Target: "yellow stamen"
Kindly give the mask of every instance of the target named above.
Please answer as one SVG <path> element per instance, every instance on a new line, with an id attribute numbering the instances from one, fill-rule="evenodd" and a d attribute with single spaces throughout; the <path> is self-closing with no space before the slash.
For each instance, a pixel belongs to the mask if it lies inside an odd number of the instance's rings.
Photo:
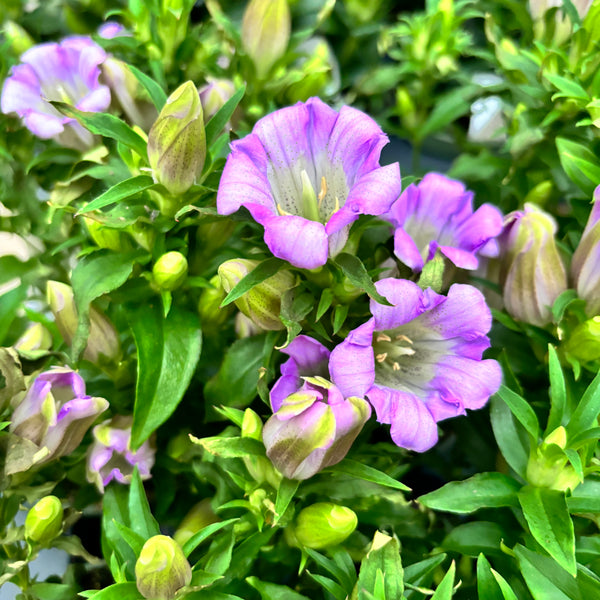
<path id="1" fill-rule="evenodd" d="M 386 342 L 392 342 L 391 337 L 384 333 L 379 333 L 376 338 L 376 341 L 379 342 L 385 341 Z"/>
<path id="2" fill-rule="evenodd" d="M 398 363 L 397 362 L 393 362 L 393 370 L 396 371 L 400 370 L 400 367 Z"/>
<path id="3" fill-rule="evenodd" d="M 396 336 L 395 337 L 396 340 L 404 341 L 412 345 L 413 343 L 413 341 L 405 335 L 404 334 L 400 334 Z"/>
<path id="4" fill-rule="evenodd" d="M 387 357 L 387 353 L 382 353 L 377 355 L 376 355 L 375 359 L 376 357 L 377 362 L 381 363 L 385 361 Z"/>
<path id="5" fill-rule="evenodd" d="M 322 176 L 321 181 L 321 187 L 320 191 L 318 195 L 319 205 L 319 209 L 322 202 L 326 195 L 327 191 L 327 185 L 325 176 Z"/>
<path id="6" fill-rule="evenodd" d="M 288 212 L 283 209 L 279 203 L 277 203 L 277 210 L 281 216 L 287 215 L 291 215 L 292 214 Z"/>

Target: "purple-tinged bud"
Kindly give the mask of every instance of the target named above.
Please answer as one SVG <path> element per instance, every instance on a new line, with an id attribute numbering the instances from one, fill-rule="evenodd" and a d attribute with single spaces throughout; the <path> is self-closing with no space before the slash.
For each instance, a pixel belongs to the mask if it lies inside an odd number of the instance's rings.
<path id="1" fill-rule="evenodd" d="M 143 546 L 135 566 L 136 584 L 138 590 L 147 600 L 172 600 L 180 589 L 190 584 L 192 577 L 191 567 L 179 545 L 170 537 L 163 535 L 156 535 L 147 540 Z"/>
<path id="2" fill-rule="evenodd" d="M 10 432 L 19 437 L 30 441 L 39 451 L 35 461 L 40 464 L 70 454 L 81 442 L 84 435 L 95 419 L 109 407 L 107 399 L 86 395 L 85 382 L 76 372 L 66 367 L 56 367 L 38 375 L 30 386 L 25 396 L 16 407 L 11 418 Z M 17 447 L 12 453 L 9 447 L 6 463 L 6 470 L 8 474 L 21 471 L 29 468 L 19 459 Z"/>
<path id="3" fill-rule="evenodd" d="M 263 79 L 267 76 L 274 64 L 285 54 L 291 36 L 291 16 L 287 0 L 250 0 L 244 13 L 242 24 L 242 44 L 245 51 L 252 60 L 254 64 L 258 78 Z"/>
<path id="4" fill-rule="evenodd" d="M 172 291 L 178 288 L 186 279 L 188 269 L 188 265 L 186 257 L 178 251 L 171 251 L 161 255 L 152 268 L 153 280 L 157 287 L 163 290 Z"/>
<path id="5" fill-rule="evenodd" d="M 205 123 L 209 121 L 235 93 L 235 86 L 232 80 L 207 77 L 207 83 L 199 89 L 200 99 L 202 104 L 204 119 Z"/>
<path id="6" fill-rule="evenodd" d="M 192 186 L 197 176 L 201 173 L 206 157 L 206 139 L 202 107 L 198 91 L 192 81 L 188 81 L 175 90 L 168 99 L 151 129 L 148 138 L 148 156 L 155 180 L 159 182 L 173 195 L 183 194 Z"/>
<path id="7" fill-rule="evenodd" d="M 323 469 L 341 461 L 345 456 L 371 414 L 371 408 L 366 400 L 356 397 L 344 398 L 336 386 L 322 377 L 303 377 L 304 383 L 300 389 L 286 397 L 276 411 L 269 419 L 263 428 L 263 440 L 269 457 L 277 469 L 285 476 L 291 479 L 307 479 Z"/>
<path id="8" fill-rule="evenodd" d="M 600 270 L 598 266 L 598 254 L 600 250 L 600 185 L 594 190 L 594 203 L 581 239 L 573 255 L 571 265 L 571 276 L 578 294 L 586 303 L 586 312 L 588 316 L 595 316 L 600 315 Z"/>
<path id="9" fill-rule="evenodd" d="M 36 503 L 29 511 L 25 520 L 25 537 L 29 540 L 43 546 L 47 545 L 59 535 L 62 529 L 62 525 L 64 513 L 61 501 L 55 496 L 51 495 L 43 498 Z"/>
<path id="10" fill-rule="evenodd" d="M 320 502 L 303 509 L 298 515 L 294 531 L 297 541 L 305 547 L 317 550 L 328 548 L 340 544 L 355 531 L 358 522 L 356 513 L 349 508 L 328 502 Z"/>
<path id="11" fill-rule="evenodd" d="M 192 536 L 205 527 L 220 520 L 211 507 L 211 502 L 209 498 L 205 498 L 193 506 L 181 522 L 174 535 L 174 540 L 182 547 Z"/>
<path id="12" fill-rule="evenodd" d="M 11 348 L 0 348 L 0 381 L 4 382 L 0 390 L 0 414 L 3 410 L 16 394 L 26 389 L 21 366 L 17 352 Z"/>
<path id="13" fill-rule="evenodd" d="M 504 230 L 500 238 L 501 250 L 501 268 L 500 279 L 503 286 L 503 298 L 507 312 L 516 319 L 542 327 L 552 322 L 552 306 L 559 295 L 567 289 L 566 272 L 556 245 L 555 236 L 557 226 L 553 217 L 536 206 L 528 203 L 522 211 L 516 211 L 506 216 Z"/>
<path id="14" fill-rule="evenodd" d="M 87 481 L 95 484 L 102 494 L 110 481 L 115 480 L 123 484 L 130 483 L 136 465 L 137 466 L 141 479 L 145 480 L 150 478 L 155 459 L 155 448 L 151 441 L 144 442 L 137 451 L 132 451 L 130 447 L 132 417 L 118 415 L 95 427 L 93 431 L 94 441 L 88 450 L 87 465 Z"/>
<path id="15" fill-rule="evenodd" d="M 95 364 L 105 361 L 116 361 L 120 356 L 120 347 L 118 333 L 108 318 L 92 306 L 89 313 L 90 327 L 88 341 L 82 357 Z M 67 344 L 71 345 L 77 329 L 78 321 L 78 314 L 72 288 L 66 284 L 49 280 L 47 284 L 47 300 L 55 319 L 58 330 Z"/>
<path id="16" fill-rule="evenodd" d="M 296 276 L 288 270 L 281 270 L 254 287 L 235 301 L 237 308 L 263 330 L 280 330 L 286 328 L 279 318 L 281 307 L 281 299 L 284 293 L 296 286 Z M 256 268 L 258 261 L 245 259 L 232 259 L 221 264 L 218 273 L 224 290 L 229 293 L 241 279 Z"/>

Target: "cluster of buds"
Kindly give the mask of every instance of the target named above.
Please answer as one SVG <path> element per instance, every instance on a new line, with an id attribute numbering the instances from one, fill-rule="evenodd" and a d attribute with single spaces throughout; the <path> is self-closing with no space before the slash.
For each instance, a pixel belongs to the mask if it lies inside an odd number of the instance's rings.
<path id="1" fill-rule="evenodd" d="M 18 440 L 8 448 L 5 472 L 9 474 L 27 470 L 34 464 L 41 464 L 69 454 L 79 446 L 84 435 L 95 419 L 109 407 L 107 399 L 85 395 L 85 381 L 77 373 L 66 367 L 57 367 L 41 374 L 33 381 L 24 397 L 16 407 L 11 418 L 10 431 Z"/>

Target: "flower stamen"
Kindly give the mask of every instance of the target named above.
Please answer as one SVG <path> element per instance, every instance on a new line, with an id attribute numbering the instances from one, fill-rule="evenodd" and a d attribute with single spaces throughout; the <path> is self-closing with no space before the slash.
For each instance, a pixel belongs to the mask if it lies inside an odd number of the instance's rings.
<path id="1" fill-rule="evenodd" d="M 390 342 L 392 341 L 391 337 L 384 333 L 379 333 L 376 338 L 376 341 L 379 342 L 385 341 L 386 342 Z"/>
<path id="2" fill-rule="evenodd" d="M 412 345 L 413 345 L 413 341 L 407 336 L 403 334 L 399 334 L 395 336 L 394 340 L 404 341 Z"/>
<path id="3" fill-rule="evenodd" d="M 277 203 L 277 210 L 280 216 L 288 216 L 292 214 L 292 213 L 285 211 L 281 206 L 281 204 Z"/>
<path id="4" fill-rule="evenodd" d="M 388 355 L 387 352 L 383 352 L 385 353 L 377 354 L 375 358 L 376 358 L 377 362 L 382 363 L 385 361 Z"/>

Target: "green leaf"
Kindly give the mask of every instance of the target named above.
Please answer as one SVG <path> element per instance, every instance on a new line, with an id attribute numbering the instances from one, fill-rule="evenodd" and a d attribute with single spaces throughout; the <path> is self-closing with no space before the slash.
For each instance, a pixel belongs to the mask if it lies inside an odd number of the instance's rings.
<path id="1" fill-rule="evenodd" d="M 337 579 L 337 580 L 344 590 L 346 594 L 350 594 L 356 582 L 357 576 L 353 561 L 345 550 L 341 549 L 328 549 L 335 559 L 335 561 L 314 550 L 309 548 L 305 548 L 306 553 L 323 569 Z"/>
<path id="2" fill-rule="evenodd" d="M 147 92 L 159 114 L 167 100 L 167 95 L 159 84 L 136 67 L 129 64 L 127 66 Z"/>
<path id="3" fill-rule="evenodd" d="M 550 344 L 548 345 L 549 363 L 550 395 L 551 406 L 546 431 L 546 436 L 561 425 L 565 412 L 567 401 L 565 379 L 555 347 Z"/>
<path id="4" fill-rule="evenodd" d="M 182 548 L 185 556 L 187 557 L 203 542 L 216 532 L 226 527 L 239 520 L 237 517 L 220 522 L 211 524 L 206 526 L 196 533 L 186 541 Z"/>
<path id="5" fill-rule="evenodd" d="M 600 513 L 600 483 L 597 479 L 587 478 L 585 482 L 574 489 L 570 497 L 567 498 L 567 506 L 570 513 L 576 514 L 593 513 L 591 514 Z"/>
<path id="6" fill-rule="evenodd" d="M 504 458 L 512 469 L 521 477 L 525 480 L 529 451 L 526 431 L 514 418 L 510 409 L 504 401 L 496 395 L 493 395 L 490 402 L 491 406 L 490 414 L 492 426 L 496 440 Z"/>
<path id="7" fill-rule="evenodd" d="M 245 85 L 236 91 L 233 95 L 207 123 L 205 128 L 206 138 L 206 144 L 209 149 L 212 146 L 213 142 L 217 139 L 229 120 L 230 120 L 234 112 L 245 93 Z"/>
<path id="8" fill-rule="evenodd" d="M 411 491 L 411 489 L 402 483 L 394 479 L 385 473 L 367 465 L 346 458 L 339 463 L 326 469 L 329 472 L 343 473 L 362 480 L 374 483 L 397 490 L 406 491 Z"/>
<path id="9" fill-rule="evenodd" d="M 477 591 L 479 599 L 492 600 L 504 600 L 504 597 L 494 576 L 490 564 L 482 552 L 478 557 L 477 562 Z"/>
<path id="10" fill-rule="evenodd" d="M 275 517 L 272 525 L 276 525 L 283 516 L 294 497 L 299 485 L 300 481 L 283 478 L 277 491 L 277 495 L 275 505 Z"/>
<path id="11" fill-rule="evenodd" d="M 396 599 L 402 597 L 404 590 L 404 575 L 400 555 L 400 547 L 397 538 L 388 536 L 377 530 L 373 539 L 371 547 L 361 562 L 358 580 L 351 596 L 352 600 L 366 600 L 370 594 L 375 594 L 377 587 L 383 587 L 384 592 L 383 597 L 387 599 Z M 383 573 L 383 586 L 377 581 L 381 577 L 378 573 Z"/>
<path id="12" fill-rule="evenodd" d="M 508 583 L 498 572 L 492 569 L 492 574 L 499 586 L 503 596 L 503 600 L 519 600 L 517 596 Z"/>
<path id="13" fill-rule="evenodd" d="M 145 175 L 139 175 L 120 182 L 107 190 L 78 211 L 77 215 L 84 214 L 94 210 L 100 209 L 110 204 L 112 204 L 129 197 L 153 186 L 154 184 L 152 177 Z"/>
<path id="14" fill-rule="evenodd" d="M 127 543 L 137 557 L 138 557 L 146 540 L 143 536 L 137 533 L 130 528 L 119 522 L 113 519 L 114 525 L 119 532 L 124 541 Z"/>
<path id="15" fill-rule="evenodd" d="M 597 425 L 597 418 L 600 411 L 600 373 L 598 373 L 590 384 L 581 398 L 567 425 L 567 430 L 568 436 L 574 436 L 596 425 Z"/>
<path id="16" fill-rule="evenodd" d="M 102 549 L 105 560 L 110 565 L 112 555 L 118 564 L 118 570 L 125 566 L 129 575 L 133 578 L 136 556 L 126 540 L 124 540 L 115 523 L 118 522 L 128 527 L 130 526 L 128 499 L 128 488 L 118 483 L 110 483 L 105 490 L 102 505 Z M 111 567 L 111 572 L 115 573 Z"/>
<path id="17" fill-rule="evenodd" d="M 436 589 L 432 597 L 431 595 L 431 600 L 449 600 L 453 596 L 453 592 L 456 566 L 453 560 L 448 571 Z"/>
<path id="18" fill-rule="evenodd" d="M 584 100 L 589 100 L 589 96 L 585 90 L 579 83 L 570 80 L 565 77 L 547 72 L 545 72 L 544 77 L 554 85 L 560 92 L 552 96 L 552 100 L 563 97 Z"/>
<path id="19" fill-rule="evenodd" d="M 502 556 L 501 544 L 507 537 L 506 532 L 498 523 L 485 521 L 475 521 L 459 525 L 453 528 L 444 539 L 440 546 L 444 550 L 455 552 L 465 555 L 475 557 L 484 552 L 490 555 Z"/>
<path id="20" fill-rule="evenodd" d="M 235 301 L 254 287 L 265 280 L 274 275 L 286 264 L 283 260 L 273 257 L 263 261 L 237 283 L 229 292 L 221 304 L 222 308 Z"/>
<path id="21" fill-rule="evenodd" d="M 342 327 L 347 317 L 349 310 L 349 305 L 345 304 L 340 304 L 335 307 L 333 314 L 333 329 L 332 331 L 335 336 Z"/>
<path id="22" fill-rule="evenodd" d="M 501 473 L 491 472 L 477 474 L 467 480 L 451 482 L 439 489 L 419 497 L 417 500 L 429 508 L 436 510 L 461 514 L 470 513 L 483 508 L 513 507 L 519 505 L 517 495 L 521 485 L 512 478 Z"/>
<path id="23" fill-rule="evenodd" d="M 89 596 L 90 600 L 144 600 L 144 598 L 137 589 L 135 582 L 128 582 L 126 583 L 120 583 L 114 584 L 101 590 L 92 596 Z"/>
<path id="24" fill-rule="evenodd" d="M 537 442 L 539 434 L 539 426 L 537 418 L 533 409 L 526 400 L 506 386 L 501 385 L 497 394 L 508 406 L 515 417 L 525 428 L 531 436 L 533 440 Z"/>
<path id="25" fill-rule="evenodd" d="M 418 285 L 423 289 L 432 288 L 436 293 L 441 293 L 443 285 L 443 278 L 445 266 L 445 261 L 443 256 L 438 251 L 433 259 L 426 262 L 424 266 L 418 281 Z"/>
<path id="26" fill-rule="evenodd" d="M 132 530 L 146 540 L 156 535 L 160 535 L 160 529 L 151 512 L 146 494 L 138 468 L 135 466 L 129 489 L 128 505 L 130 522 Z"/>
<path id="27" fill-rule="evenodd" d="M 479 90 L 478 86 L 470 85 L 464 85 L 458 88 L 437 98 L 434 108 L 425 122 L 415 133 L 418 140 L 421 140 L 434 133 L 442 129 L 464 115 L 470 114 L 472 101 L 472 98 Z"/>
<path id="28" fill-rule="evenodd" d="M 387 306 L 391 306 L 388 300 L 377 292 L 374 284 L 365 267 L 359 258 L 353 255 L 346 253 L 341 253 L 335 257 L 335 264 L 339 266 L 352 284 L 366 292 L 372 298 L 379 303 Z"/>
<path id="29" fill-rule="evenodd" d="M 78 263 L 72 273 L 72 284 L 78 315 L 78 323 L 77 330 L 72 343 L 72 354 L 75 360 L 78 360 L 85 348 L 90 328 L 89 317 L 90 305 L 92 301 L 105 294 L 115 290 L 125 283 L 131 274 L 135 263 L 145 255 L 145 251 L 137 251 L 129 253 L 117 253 L 102 250 L 82 258 Z"/>
<path id="30" fill-rule="evenodd" d="M 261 581 L 255 576 L 245 578 L 247 583 L 259 592 L 262 600 L 309 600 L 307 597 L 294 591 L 290 588 L 288 586 L 270 583 Z"/>
<path id="31" fill-rule="evenodd" d="M 444 552 L 428 558 L 411 565 L 404 567 L 404 576 L 405 582 L 409 583 L 414 586 L 418 586 L 427 585 L 428 583 L 433 577 L 435 571 L 444 561 L 447 556 Z M 409 598 L 415 594 L 413 590 L 407 589 L 404 594 Z"/>
<path id="32" fill-rule="evenodd" d="M 600 182 L 600 167 L 598 159 L 590 149 L 582 144 L 562 137 L 556 137 L 556 143 L 561 164 L 570 179 L 588 196 L 592 196 L 594 189 Z"/>
<path id="33" fill-rule="evenodd" d="M 268 332 L 270 333 L 243 338 L 234 342 L 227 350 L 223 361 L 216 375 L 207 382 L 204 389 L 205 401 L 209 404 L 237 407 L 246 407 L 256 396 L 259 377 L 259 370 L 266 362 L 268 357 L 273 351 L 274 343 L 280 332 Z"/>
<path id="34" fill-rule="evenodd" d="M 171 416 L 187 389 L 199 360 L 201 349 L 201 331 L 197 315 L 183 310 L 177 307 L 172 308 L 167 318 L 163 318 L 159 305 L 143 305 L 130 313 L 130 323 L 137 349 L 138 362 L 136 392 L 131 439 L 132 448 L 136 449 L 161 425 Z"/>
<path id="35" fill-rule="evenodd" d="M 327 577 L 320 575 L 312 573 L 307 570 L 307 574 L 315 581 L 335 598 L 335 600 L 346 600 L 348 595 L 346 591 L 337 583 L 333 580 Z"/>
<path id="36" fill-rule="evenodd" d="M 114 115 L 106 113 L 84 112 L 77 109 L 65 103 L 54 101 L 49 101 L 55 108 L 67 116 L 76 120 L 93 134 L 101 135 L 118 141 L 134 151 L 145 160 L 147 159 L 147 143 L 143 138 L 123 121 Z"/>
<path id="37" fill-rule="evenodd" d="M 333 300 L 333 292 L 329 287 L 323 290 L 321 295 L 317 309 L 316 316 L 315 320 L 318 321 L 328 309 L 331 305 Z"/>
<path id="38" fill-rule="evenodd" d="M 193 443 L 201 446 L 211 454 L 225 458 L 242 458 L 250 455 L 255 456 L 265 456 L 265 449 L 263 444 L 259 441 L 251 438 L 231 437 L 223 437 L 217 436 L 204 438 L 200 438 L 190 435 L 190 439 Z"/>
<path id="39" fill-rule="evenodd" d="M 519 493 L 519 500 L 526 520 L 533 536 L 540 545 L 566 570 L 575 577 L 576 574 L 575 543 L 573 523 L 569 514 L 564 492 L 560 492 L 544 488 L 537 488 L 526 485 Z"/>

